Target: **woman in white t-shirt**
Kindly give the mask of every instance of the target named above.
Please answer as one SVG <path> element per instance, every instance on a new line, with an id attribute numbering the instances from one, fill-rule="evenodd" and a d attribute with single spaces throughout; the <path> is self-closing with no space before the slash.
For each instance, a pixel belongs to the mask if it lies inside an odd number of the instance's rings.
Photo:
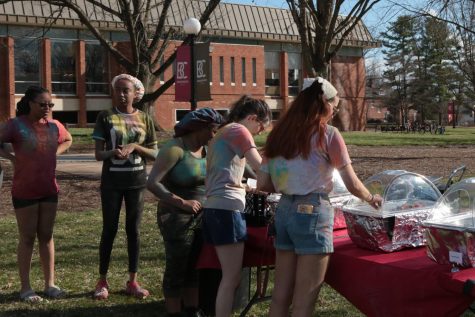
<path id="1" fill-rule="evenodd" d="M 285 114 L 277 123 L 268 137 L 264 150 L 264 159 L 258 175 L 258 189 L 270 192 L 279 192 L 283 194 L 276 211 L 275 221 L 276 229 L 276 263 L 275 282 L 270 311 L 270 316 L 288 316 L 291 303 L 293 316 L 311 316 L 325 275 L 330 255 L 333 251 L 333 210 L 330 205 L 328 194 L 332 189 L 332 172 L 334 168 L 338 169 L 348 190 L 357 197 L 363 199 L 376 208 L 381 204 L 381 197 L 370 193 L 360 181 L 354 172 L 344 140 L 337 129 L 327 124 L 335 112 L 339 102 L 336 89 L 326 80 L 320 77 L 300 93 Z"/>

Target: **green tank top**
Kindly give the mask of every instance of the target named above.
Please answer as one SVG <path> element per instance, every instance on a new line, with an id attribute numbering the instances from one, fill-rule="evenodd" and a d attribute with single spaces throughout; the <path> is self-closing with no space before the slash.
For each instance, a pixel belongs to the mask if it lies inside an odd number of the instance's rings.
<path id="1" fill-rule="evenodd" d="M 184 152 L 183 156 L 168 173 L 164 180 L 164 184 L 170 192 L 171 192 L 186 200 L 197 200 L 202 203 L 204 201 L 205 193 L 206 160 L 206 157 L 200 158 L 195 157 L 190 151 L 185 148 L 181 139 L 175 139 L 176 143 L 182 147 Z M 205 151 L 207 150 L 205 146 Z"/>

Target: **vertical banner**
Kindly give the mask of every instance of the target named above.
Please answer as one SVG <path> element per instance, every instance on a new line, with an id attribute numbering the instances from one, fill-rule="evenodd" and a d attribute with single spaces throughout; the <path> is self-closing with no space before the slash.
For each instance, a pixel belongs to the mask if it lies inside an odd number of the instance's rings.
<path id="1" fill-rule="evenodd" d="M 454 103 L 453 101 L 449 101 L 448 103 L 447 112 L 448 118 L 448 122 L 452 122 L 453 121 L 455 116 L 454 115 L 455 111 L 454 107 Z"/>
<path id="2" fill-rule="evenodd" d="M 177 54 L 175 62 L 175 101 L 180 101 L 189 102 L 191 99 L 191 50 L 189 45 L 185 45 L 177 48 Z"/>
<path id="3" fill-rule="evenodd" d="M 211 100 L 210 94 L 209 73 L 210 66 L 209 49 L 209 42 L 205 43 L 198 43 L 194 45 L 194 74 L 195 84 L 194 88 L 195 94 L 195 101 L 206 101 Z"/>

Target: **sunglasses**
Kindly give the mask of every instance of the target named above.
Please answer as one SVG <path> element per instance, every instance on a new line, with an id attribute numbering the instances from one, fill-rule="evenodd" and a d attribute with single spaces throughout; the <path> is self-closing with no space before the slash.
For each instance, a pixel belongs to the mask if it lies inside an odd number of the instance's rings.
<path id="1" fill-rule="evenodd" d="M 46 107 L 50 108 L 50 109 L 54 107 L 54 103 L 42 102 L 44 103 L 34 102 L 36 103 L 42 108 L 46 108 Z"/>

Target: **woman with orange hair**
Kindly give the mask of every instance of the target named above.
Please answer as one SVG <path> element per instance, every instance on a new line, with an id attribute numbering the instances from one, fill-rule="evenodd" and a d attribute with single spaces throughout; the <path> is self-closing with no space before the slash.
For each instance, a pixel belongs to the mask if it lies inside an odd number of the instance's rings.
<path id="1" fill-rule="evenodd" d="M 268 137 L 264 150 L 264 157 L 258 177 L 258 189 L 270 192 L 279 192 L 283 194 L 276 211 L 275 219 L 276 233 L 275 245 L 276 249 L 276 261 L 275 284 L 269 316 L 288 316 L 291 303 L 293 316 L 311 316 L 325 275 L 330 255 L 333 251 L 333 210 L 330 205 L 328 194 L 333 188 L 332 175 L 333 169 L 338 169 L 348 190 L 353 194 L 377 208 L 381 202 L 381 197 L 370 193 L 356 176 L 343 138 L 337 129 L 327 124 L 337 109 L 339 102 L 337 91 L 327 80 L 319 77 L 299 94 L 286 113 L 277 123 Z"/>

